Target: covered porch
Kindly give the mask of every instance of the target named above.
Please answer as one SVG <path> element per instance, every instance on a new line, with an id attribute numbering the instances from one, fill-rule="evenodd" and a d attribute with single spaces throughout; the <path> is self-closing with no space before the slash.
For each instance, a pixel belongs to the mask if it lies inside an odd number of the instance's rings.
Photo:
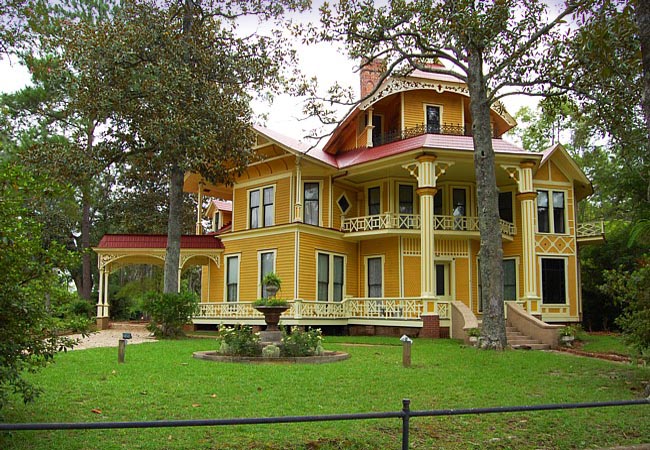
<path id="1" fill-rule="evenodd" d="M 97 325 L 99 329 L 107 329 L 109 321 L 109 310 L 110 306 L 108 284 L 109 275 L 124 266 L 138 264 L 147 264 L 159 266 L 164 266 L 167 242 L 167 235 L 108 234 L 103 236 L 97 247 L 92 249 L 98 254 L 99 283 L 97 309 Z M 179 282 L 183 270 L 191 266 L 200 265 L 208 265 L 211 260 L 219 268 L 224 247 L 220 239 L 211 235 L 182 235 L 181 240 L 181 248 L 178 272 Z"/>

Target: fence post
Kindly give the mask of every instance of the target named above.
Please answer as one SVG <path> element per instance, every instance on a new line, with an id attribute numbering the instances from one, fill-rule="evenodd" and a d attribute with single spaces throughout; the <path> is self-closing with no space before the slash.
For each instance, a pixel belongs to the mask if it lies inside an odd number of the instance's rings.
<path id="1" fill-rule="evenodd" d="M 125 356 L 126 342 L 128 342 L 124 339 L 119 339 L 118 344 L 118 363 L 124 363 L 125 361 Z"/>
<path id="2" fill-rule="evenodd" d="M 402 450 L 408 450 L 409 446 L 409 433 L 410 411 L 410 399 L 402 399 L 403 406 L 402 413 L 403 413 L 402 420 L 403 421 L 402 428 Z"/>

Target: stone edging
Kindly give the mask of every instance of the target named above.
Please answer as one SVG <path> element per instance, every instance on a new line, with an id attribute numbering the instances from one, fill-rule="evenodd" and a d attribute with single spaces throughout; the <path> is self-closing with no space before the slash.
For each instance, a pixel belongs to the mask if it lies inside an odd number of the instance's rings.
<path id="1" fill-rule="evenodd" d="M 245 363 L 261 364 L 268 363 L 289 363 L 312 364 L 320 364 L 336 362 L 345 360 L 349 358 L 349 354 L 344 352 L 327 351 L 321 356 L 295 357 L 282 357 L 276 358 L 254 357 L 244 357 L 220 355 L 215 351 L 201 351 L 192 353 L 194 358 L 220 362 Z"/>

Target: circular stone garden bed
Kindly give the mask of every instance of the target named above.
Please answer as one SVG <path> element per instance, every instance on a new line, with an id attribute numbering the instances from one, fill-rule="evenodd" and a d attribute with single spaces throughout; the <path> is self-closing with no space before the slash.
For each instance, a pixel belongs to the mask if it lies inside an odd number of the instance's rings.
<path id="1" fill-rule="evenodd" d="M 202 351 L 193 353 L 194 358 L 220 362 L 253 363 L 291 363 L 314 364 L 332 363 L 345 360 L 349 358 L 349 354 L 344 352 L 326 351 L 320 356 L 292 357 L 255 357 L 233 356 L 222 355 L 215 351 Z"/>

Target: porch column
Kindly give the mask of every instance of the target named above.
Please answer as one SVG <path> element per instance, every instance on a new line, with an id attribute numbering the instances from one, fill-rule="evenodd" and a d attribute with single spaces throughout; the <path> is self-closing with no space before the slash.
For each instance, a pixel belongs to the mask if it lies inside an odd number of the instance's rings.
<path id="1" fill-rule="evenodd" d="M 532 314 L 541 314 L 539 307 L 540 297 L 538 296 L 536 255 L 535 244 L 536 204 L 536 200 L 537 194 L 533 187 L 533 179 L 532 170 L 534 166 L 534 162 L 524 162 L 520 164 L 520 174 L 518 182 L 519 192 L 516 196 L 521 202 L 522 263 L 524 276 L 524 300 L 526 300 L 528 307 L 528 311 Z"/>
<path id="2" fill-rule="evenodd" d="M 302 222 L 302 192 L 301 169 L 301 158 L 297 156 L 296 161 L 296 176 L 295 193 L 294 218 L 294 222 Z"/>
<path id="3" fill-rule="evenodd" d="M 436 185 L 435 166 L 435 155 L 422 155 L 417 158 L 418 166 L 418 186 L 416 191 L 420 199 L 420 229 L 421 251 L 421 298 L 434 298 L 436 290 L 435 265 L 435 260 L 434 225 L 433 221 L 434 215 L 434 197 L 437 191 Z"/>
<path id="4" fill-rule="evenodd" d="M 109 317 L 108 294 L 108 272 L 105 267 L 100 268 L 99 289 L 98 293 L 97 314 L 96 322 L 99 330 L 107 329 L 109 325 Z"/>
<path id="5" fill-rule="evenodd" d="M 196 235 L 202 235 L 202 213 L 203 191 L 203 185 L 202 181 L 198 184 L 197 205 L 197 210 L 196 231 Z"/>
<path id="6" fill-rule="evenodd" d="M 374 127 L 373 122 L 373 108 L 368 108 L 367 110 L 367 114 L 366 121 L 367 119 L 366 128 L 366 146 L 369 148 L 374 146 L 373 139 L 373 131 Z"/>

